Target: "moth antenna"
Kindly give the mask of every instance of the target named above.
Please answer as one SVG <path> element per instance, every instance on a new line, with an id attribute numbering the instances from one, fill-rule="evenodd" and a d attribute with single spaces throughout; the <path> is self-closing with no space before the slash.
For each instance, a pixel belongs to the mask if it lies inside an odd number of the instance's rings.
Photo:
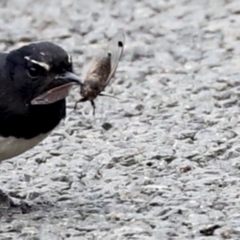
<path id="1" fill-rule="evenodd" d="M 102 92 L 98 95 L 101 96 L 109 97 L 119 100 L 118 98 L 110 94 L 103 92 Z"/>

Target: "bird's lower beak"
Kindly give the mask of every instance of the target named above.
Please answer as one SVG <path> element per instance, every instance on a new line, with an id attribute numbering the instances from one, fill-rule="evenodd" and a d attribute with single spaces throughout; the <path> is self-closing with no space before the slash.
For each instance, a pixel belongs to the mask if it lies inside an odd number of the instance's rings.
<path id="1" fill-rule="evenodd" d="M 66 73 L 56 76 L 55 79 L 56 81 L 59 80 L 61 81 L 61 79 L 64 83 L 59 86 L 53 88 L 35 98 L 31 101 L 31 104 L 34 105 L 42 105 L 51 104 L 58 101 L 63 99 L 67 97 L 72 87 L 77 85 L 81 85 L 81 83 L 80 78 L 75 75 L 75 74 L 70 72 L 66 72 Z"/>

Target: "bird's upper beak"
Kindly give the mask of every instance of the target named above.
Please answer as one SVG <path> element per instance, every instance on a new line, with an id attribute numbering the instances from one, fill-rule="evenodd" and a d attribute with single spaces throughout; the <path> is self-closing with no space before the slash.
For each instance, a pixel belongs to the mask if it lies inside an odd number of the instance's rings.
<path id="1" fill-rule="evenodd" d="M 58 75 L 54 78 L 57 80 L 64 80 L 75 83 L 79 85 L 81 84 L 81 81 L 79 77 L 73 73 L 71 72 L 67 72 L 60 75 Z"/>
<path id="2" fill-rule="evenodd" d="M 79 77 L 73 73 L 71 72 L 66 72 L 66 73 L 59 75 L 58 74 L 55 78 L 56 82 L 58 80 L 62 80 L 64 83 L 59 86 L 56 87 L 51 89 L 35 98 L 31 101 L 31 104 L 34 105 L 42 105 L 51 104 L 58 101 L 63 99 L 67 97 L 72 87 L 77 85 L 81 85 L 81 82 Z"/>

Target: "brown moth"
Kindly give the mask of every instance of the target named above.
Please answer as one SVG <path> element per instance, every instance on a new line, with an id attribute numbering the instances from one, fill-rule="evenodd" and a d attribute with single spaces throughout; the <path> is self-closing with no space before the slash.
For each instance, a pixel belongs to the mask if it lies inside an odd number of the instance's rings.
<path id="1" fill-rule="evenodd" d="M 90 101 L 93 108 L 93 115 L 95 115 L 95 105 L 94 100 L 99 96 L 106 96 L 113 97 L 109 95 L 102 92 L 110 82 L 110 81 L 114 75 L 118 65 L 118 63 L 122 55 L 124 46 L 125 40 L 124 32 L 120 29 L 113 37 L 109 42 L 107 47 L 99 54 L 94 57 L 90 65 L 90 67 L 86 75 L 84 82 L 80 84 L 80 94 L 82 98 L 76 102 L 74 110 L 76 110 L 77 104 L 80 102 Z"/>

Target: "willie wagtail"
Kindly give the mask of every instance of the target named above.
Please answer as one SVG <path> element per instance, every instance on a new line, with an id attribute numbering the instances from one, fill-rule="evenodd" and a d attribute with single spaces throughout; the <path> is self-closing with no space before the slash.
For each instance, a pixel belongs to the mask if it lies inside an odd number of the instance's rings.
<path id="1" fill-rule="evenodd" d="M 63 88 L 71 83 L 80 84 L 80 80 L 73 72 L 73 68 L 71 58 L 61 47 L 49 42 L 42 42 L 27 45 L 7 53 L 0 53 L 0 162 L 18 155 L 32 148 L 49 135 L 65 116 L 66 112 L 66 97 L 68 92 L 64 91 L 56 100 L 48 104 L 34 104 L 34 99 L 48 91 L 57 87 Z"/>

